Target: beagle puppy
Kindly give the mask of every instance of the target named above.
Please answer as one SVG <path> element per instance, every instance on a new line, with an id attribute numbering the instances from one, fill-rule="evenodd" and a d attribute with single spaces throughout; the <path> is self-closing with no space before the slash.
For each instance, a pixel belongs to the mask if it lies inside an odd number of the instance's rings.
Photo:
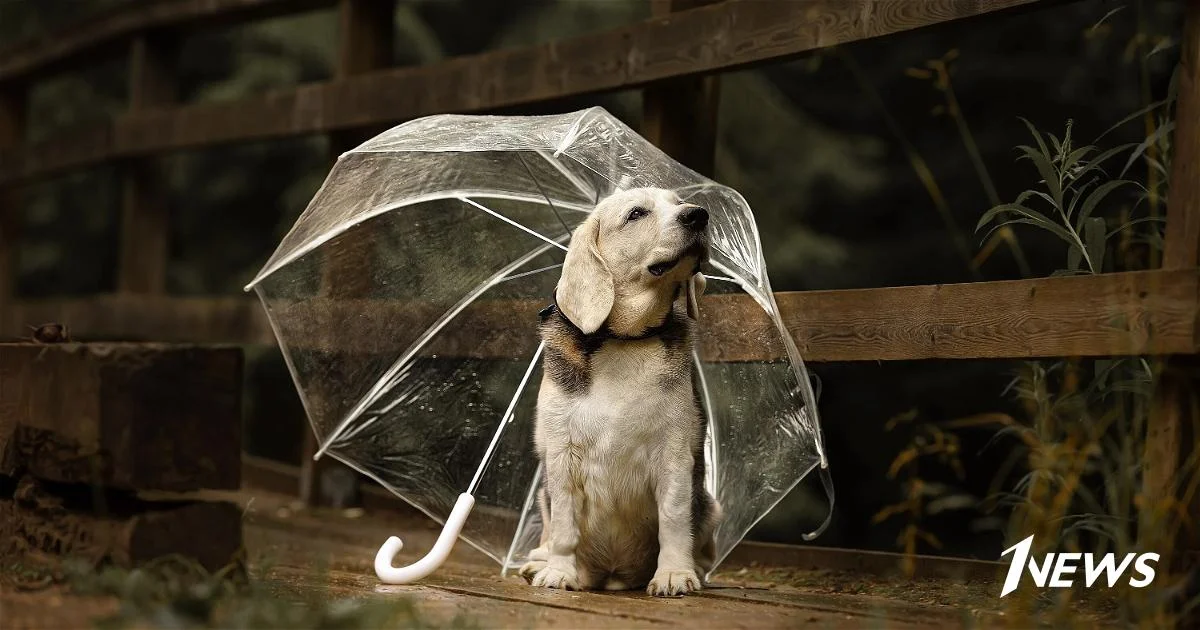
<path id="1" fill-rule="evenodd" d="M 644 588 L 655 596 L 679 596 L 698 589 L 715 559 L 713 536 L 721 508 L 704 487 L 705 463 L 702 450 L 707 428 L 693 385 L 692 346 L 693 325 L 706 280 L 699 269 L 708 256 L 708 212 L 663 189 L 642 188 L 618 192 L 604 199 L 572 236 L 552 305 L 541 312 L 540 332 L 545 344 L 544 371 L 537 402 L 534 442 L 545 473 L 538 500 L 543 524 L 542 538 L 520 572 L 532 585 L 545 588 L 622 590 Z"/>

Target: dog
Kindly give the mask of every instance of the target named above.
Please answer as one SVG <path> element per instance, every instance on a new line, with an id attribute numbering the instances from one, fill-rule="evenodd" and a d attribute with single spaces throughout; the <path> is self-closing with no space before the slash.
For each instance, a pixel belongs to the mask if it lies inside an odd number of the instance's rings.
<path id="1" fill-rule="evenodd" d="M 534 442 L 544 472 L 538 502 L 543 524 L 541 541 L 519 573 L 534 586 L 575 590 L 626 590 L 642 588 L 654 596 L 680 596 L 699 589 L 715 558 L 713 534 L 721 515 L 719 504 L 704 488 L 705 464 L 702 450 L 707 429 L 692 380 L 692 334 L 705 281 L 699 267 L 708 259 L 707 211 L 664 189 L 640 188 L 615 193 L 602 200 L 572 235 L 552 305 L 540 312 L 540 333 L 545 345 L 544 369 L 537 401 Z"/>

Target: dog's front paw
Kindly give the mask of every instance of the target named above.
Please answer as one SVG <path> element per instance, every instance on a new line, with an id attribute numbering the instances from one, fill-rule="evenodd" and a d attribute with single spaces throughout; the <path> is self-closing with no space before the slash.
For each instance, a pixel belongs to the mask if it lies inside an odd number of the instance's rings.
<path id="1" fill-rule="evenodd" d="M 547 566 L 547 562 L 543 560 L 530 560 L 523 565 L 519 571 L 519 575 L 526 580 L 527 583 L 532 584 L 535 577 L 541 570 Z"/>
<path id="2" fill-rule="evenodd" d="M 647 586 L 647 594 L 659 597 L 677 597 L 701 589 L 701 581 L 695 572 L 690 570 L 674 570 L 658 569 Z"/>
<path id="3" fill-rule="evenodd" d="M 580 590 L 577 576 L 575 570 L 566 570 L 562 568 L 550 565 L 547 565 L 537 572 L 532 581 L 532 586 L 556 589 L 571 590 Z"/>

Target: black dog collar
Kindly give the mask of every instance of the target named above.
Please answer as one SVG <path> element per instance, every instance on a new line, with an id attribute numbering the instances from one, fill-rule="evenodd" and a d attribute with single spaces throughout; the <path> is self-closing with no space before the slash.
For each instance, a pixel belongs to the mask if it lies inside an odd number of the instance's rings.
<path id="1" fill-rule="evenodd" d="M 585 333 L 566 316 L 558 306 L 555 295 L 550 304 L 538 312 L 539 318 L 543 322 L 557 312 L 565 323 L 578 335 L 586 340 L 599 341 L 611 339 L 625 341 L 637 341 L 662 336 L 671 323 L 673 314 L 669 311 L 661 324 L 648 329 L 641 335 L 633 336 L 616 334 L 606 324 L 594 333 L 589 334 Z"/>

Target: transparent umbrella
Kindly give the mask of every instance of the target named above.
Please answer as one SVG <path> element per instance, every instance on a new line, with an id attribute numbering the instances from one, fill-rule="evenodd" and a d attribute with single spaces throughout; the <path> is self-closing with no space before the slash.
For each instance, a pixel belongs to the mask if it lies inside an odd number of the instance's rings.
<path id="1" fill-rule="evenodd" d="M 741 195 L 680 165 L 600 107 L 567 114 L 535 117 L 436 115 L 401 124 L 341 156 L 317 194 L 250 285 L 264 306 L 319 443 L 317 456 L 330 455 L 373 479 L 444 526 L 435 548 L 417 564 L 399 569 L 391 564 L 402 543 L 394 536 L 381 547 L 375 566 L 382 581 L 396 583 L 421 579 L 438 566 L 459 537 L 499 562 L 504 570 L 520 566 L 539 538 L 541 522 L 533 499 L 541 476 L 532 446 L 533 417 L 542 348 L 537 332 L 537 313 L 551 301 L 570 234 L 603 196 L 631 187 L 663 187 L 710 211 L 708 293 L 701 305 L 694 373 L 709 431 L 707 484 L 725 515 L 715 534 L 718 562 L 808 473 L 818 468 L 832 508 L 833 497 L 812 388 L 802 358 L 782 322 L 769 283 L 753 214 Z"/>

